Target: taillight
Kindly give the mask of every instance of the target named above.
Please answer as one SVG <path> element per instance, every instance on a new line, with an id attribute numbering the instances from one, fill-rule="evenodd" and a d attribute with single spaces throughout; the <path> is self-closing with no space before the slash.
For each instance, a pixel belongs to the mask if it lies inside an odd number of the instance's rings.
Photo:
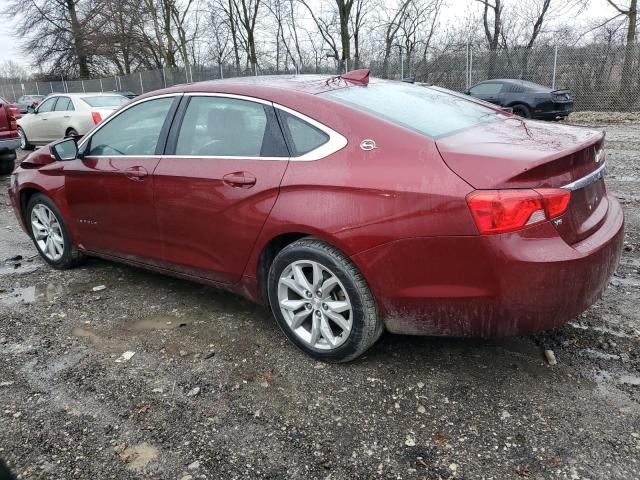
<path id="1" fill-rule="evenodd" d="M 480 234 L 489 234 L 510 232 L 555 218 L 565 212 L 570 199 L 570 191 L 561 189 L 545 188 L 546 189 L 492 190 L 481 190 L 470 193 L 467 197 L 467 202 Z"/>
<path id="2" fill-rule="evenodd" d="M 92 112 L 92 118 L 95 125 L 99 124 L 102 120 L 102 118 L 99 112 Z"/>
<path id="3" fill-rule="evenodd" d="M 10 130 L 17 130 L 17 121 L 15 117 L 11 114 L 9 114 L 7 118 L 9 123 L 9 126 Z"/>

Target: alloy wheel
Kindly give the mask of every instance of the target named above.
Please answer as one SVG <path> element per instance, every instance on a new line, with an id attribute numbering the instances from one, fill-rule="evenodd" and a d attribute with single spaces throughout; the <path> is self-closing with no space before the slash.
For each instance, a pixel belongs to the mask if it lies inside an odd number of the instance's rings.
<path id="1" fill-rule="evenodd" d="M 18 128 L 18 133 L 20 140 L 20 148 L 23 150 L 25 150 L 27 145 L 26 136 L 22 128 Z"/>
<path id="2" fill-rule="evenodd" d="M 330 350 L 335 349 L 342 345 L 348 338 L 353 326 L 353 311 L 351 302 L 345 288 L 336 275 L 320 263 L 308 260 L 302 260 L 291 263 L 283 271 L 278 282 L 278 301 L 283 316 L 288 326 L 297 337 L 311 347 L 321 350 Z"/>
<path id="3" fill-rule="evenodd" d="M 62 231 L 61 224 L 51 209 L 45 205 L 39 203 L 34 206 L 31 212 L 31 226 L 34 238 L 42 254 L 48 259 L 52 261 L 57 261 L 63 256 L 64 250 L 64 237 Z"/>

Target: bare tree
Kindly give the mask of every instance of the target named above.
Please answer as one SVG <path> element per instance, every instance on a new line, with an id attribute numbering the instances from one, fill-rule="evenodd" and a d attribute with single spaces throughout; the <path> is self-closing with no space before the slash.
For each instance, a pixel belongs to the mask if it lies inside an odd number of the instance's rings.
<path id="1" fill-rule="evenodd" d="M 70 76 L 89 77 L 92 73 L 96 73 L 92 63 L 94 59 L 91 46 L 92 32 L 96 31 L 96 20 L 92 12 L 99 7 L 98 0 L 11 0 L 5 14 L 17 23 L 17 34 L 23 39 L 22 44 L 23 51 L 31 56 L 35 63 L 49 65 L 51 70 Z"/>
<path id="2" fill-rule="evenodd" d="M 625 44 L 625 49 L 622 73 L 621 89 L 621 93 L 620 97 L 622 101 L 625 95 L 632 93 L 634 88 L 634 53 L 636 42 L 636 33 L 638 13 L 638 4 L 637 0 L 630 0 L 628 7 L 620 6 L 619 2 L 615 2 L 611 0 L 606 1 L 617 10 L 618 14 L 626 17 L 627 24 L 627 28 Z M 640 76 L 638 77 L 638 86 L 640 86 Z M 637 88 L 635 92 L 637 96 Z"/>
<path id="3" fill-rule="evenodd" d="M 393 16 L 389 20 L 385 22 L 384 45 L 384 52 L 382 72 L 383 78 L 388 78 L 389 62 L 393 46 L 401 26 L 404 22 L 408 6 L 414 0 L 401 0 L 397 7 L 393 12 Z"/>
<path id="4" fill-rule="evenodd" d="M 495 74 L 497 56 L 497 52 L 502 31 L 502 19 L 503 5 L 501 0 L 493 0 L 493 4 L 490 0 L 475 0 L 483 5 L 483 25 L 486 38 L 490 52 L 487 78 L 493 78 Z M 493 22 L 491 22 L 491 15 L 493 18 Z"/>
<path id="5" fill-rule="evenodd" d="M 257 74 L 257 66 L 258 62 L 256 53 L 255 32 L 256 23 L 261 0 L 233 0 L 236 14 L 239 23 L 242 27 L 246 45 L 247 57 L 248 64 L 250 64 L 252 72 Z"/>

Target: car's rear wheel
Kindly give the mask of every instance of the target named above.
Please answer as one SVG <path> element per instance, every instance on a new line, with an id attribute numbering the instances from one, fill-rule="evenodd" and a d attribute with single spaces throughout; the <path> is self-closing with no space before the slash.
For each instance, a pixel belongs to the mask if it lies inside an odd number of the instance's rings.
<path id="1" fill-rule="evenodd" d="M 31 150 L 35 147 L 34 146 L 33 144 L 29 143 L 27 136 L 23 129 L 19 126 L 17 129 L 18 134 L 20 139 L 20 148 L 23 150 Z"/>
<path id="2" fill-rule="evenodd" d="M 292 243 L 279 252 L 271 266 L 268 279 L 268 291 L 271 308 L 279 325 L 287 336 L 295 345 L 314 358 L 326 361 L 349 361 L 359 356 L 372 346 L 382 333 L 383 327 L 375 301 L 363 276 L 352 262 L 339 250 L 320 240 L 308 237 Z"/>
<path id="3" fill-rule="evenodd" d="M 35 194 L 29 200 L 27 206 L 27 222 L 30 228 L 32 238 L 39 253 L 46 262 L 58 269 L 67 269 L 78 265 L 85 260 L 85 255 L 80 252 L 73 243 L 60 211 L 50 198 L 43 194 Z"/>
<path id="4" fill-rule="evenodd" d="M 512 106 L 512 110 L 515 115 L 525 118 L 529 119 L 532 118 L 531 110 L 530 109 L 527 105 L 521 104 L 517 104 Z"/>

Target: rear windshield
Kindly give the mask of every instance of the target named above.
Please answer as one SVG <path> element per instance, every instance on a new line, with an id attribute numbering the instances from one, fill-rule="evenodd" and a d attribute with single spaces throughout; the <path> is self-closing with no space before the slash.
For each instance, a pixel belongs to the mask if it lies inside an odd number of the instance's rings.
<path id="1" fill-rule="evenodd" d="M 502 114 L 492 109 L 453 95 L 427 87 L 404 83 L 390 83 L 369 84 L 365 87 L 350 87 L 326 92 L 319 94 L 336 100 L 422 134 L 432 137 L 440 137 L 472 126 L 505 118 Z"/>
<path id="2" fill-rule="evenodd" d="M 83 101 L 92 107 L 116 107 L 120 106 L 129 101 L 129 99 L 123 96 L 117 95 L 111 95 L 109 96 L 102 96 L 82 97 Z"/>

